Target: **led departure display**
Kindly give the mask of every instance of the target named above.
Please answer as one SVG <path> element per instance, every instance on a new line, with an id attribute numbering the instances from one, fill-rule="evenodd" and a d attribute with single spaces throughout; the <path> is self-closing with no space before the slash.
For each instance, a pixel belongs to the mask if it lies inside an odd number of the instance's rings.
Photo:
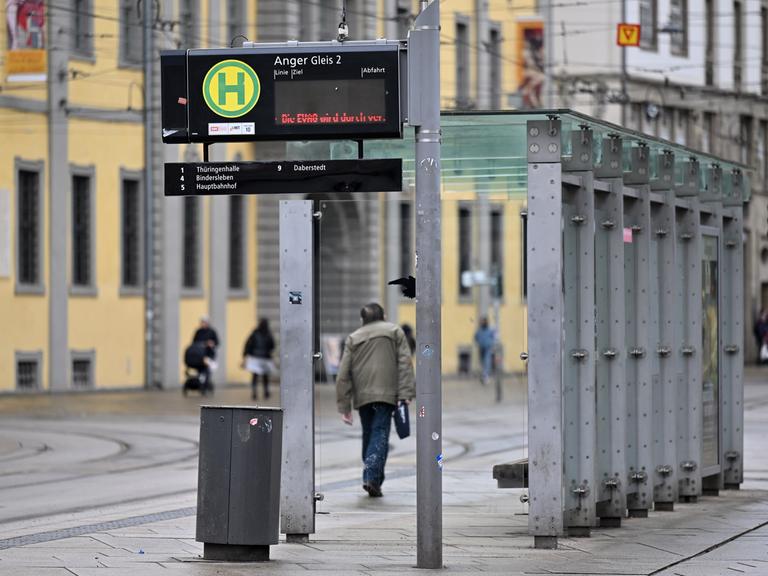
<path id="1" fill-rule="evenodd" d="M 275 45 L 233 49 L 176 51 L 163 54 L 162 71 L 163 137 L 165 142 L 205 142 L 271 140 L 349 139 L 402 137 L 402 120 L 400 106 L 400 68 L 401 48 L 398 43 L 360 44 L 317 43 L 293 46 Z M 182 75 L 186 77 L 186 84 L 174 80 Z"/>

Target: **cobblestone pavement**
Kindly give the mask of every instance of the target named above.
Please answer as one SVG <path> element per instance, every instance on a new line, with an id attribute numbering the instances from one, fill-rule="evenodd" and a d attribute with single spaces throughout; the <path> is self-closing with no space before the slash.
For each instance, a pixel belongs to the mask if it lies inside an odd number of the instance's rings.
<path id="1" fill-rule="evenodd" d="M 202 545 L 194 541 L 196 492 L 198 415 L 200 403 L 249 404 L 247 388 L 221 388 L 211 400 L 172 391 L 0 397 L 0 576 L 66 576 L 300 574 L 312 571 L 335 575 L 424 573 L 416 569 L 415 440 L 399 441 L 394 434 L 383 499 L 370 499 L 360 488 L 359 429 L 344 426 L 335 414 L 332 386 L 317 385 L 317 484 L 326 499 L 318 504 L 317 531 L 308 544 L 280 544 L 271 548 L 272 561 L 264 564 L 230 564 L 202 561 Z M 503 403 L 494 403 L 494 389 L 474 381 L 451 381 L 444 383 L 444 561 L 447 573 L 645 575 L 768 574 L 768 457 L 764 450 L 768 429 L 768 370 L 747 370 L 745 456 L 746 478 L 741 490 L 703 498 L 694 504 L 676 504 L 674 512 L 651 512 L 648 519 L 626 519 L 620 529 L 596 529 L 590 538 L 561 538 L 556 551 L 535 550 L 527 533 L 527 508 L 520 500 L 521 490 L 498 490 L 491 476 L 492 465 L 525 456 L 526 403 L 524 381 L 513 377 L 506 382 Z"/>

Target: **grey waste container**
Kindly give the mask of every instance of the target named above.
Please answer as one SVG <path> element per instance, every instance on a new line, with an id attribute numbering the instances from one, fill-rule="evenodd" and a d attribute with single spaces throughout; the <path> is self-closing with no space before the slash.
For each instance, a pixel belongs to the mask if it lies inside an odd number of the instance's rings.
<path id="1" fill-rule="evenodd" d="M 201 406 L 196 540 L 204 543 L 204 558 L 212 560 L 237 561 L 264 561 L 269 559 L 269 545 L 278 544 L 282 431 L 282 410 L 278 408 L 235 406 Z"/>

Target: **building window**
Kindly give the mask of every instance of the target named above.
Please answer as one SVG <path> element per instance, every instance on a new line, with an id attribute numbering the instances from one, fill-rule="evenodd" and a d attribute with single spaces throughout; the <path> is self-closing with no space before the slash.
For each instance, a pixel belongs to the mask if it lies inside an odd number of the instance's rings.
<path id="1" fill-rule="evenodd" d="M 734 28 L 733 33 L 734 40 L 733 71 L 733 81 L 735 90 L 740 91 L 742 87 L 743 75 L 743 14 L 741 1 L 737 1 L 733 3 L 733 24 Z"/>
<path id="2" fill-rule="evenodd" d="M 709 112 L 705 112 L 703 115 L 703 123 L 701 147 L 702 151 L 714 155 L 716 150 L 715 141 L 715 118 L 713 113 Z"/>
<path id="3" fill-rule="evenodd" d="M 88 351 L 86 352 L 71 352 L 71 388 L 76 389 L 90 389 L 94 388 L 94 351 Z"/>
<path id="4" fill-rule="evenodd" d="M 760 11 L 760 23 L 761 45 L 761 93 L 764 95 L 768 95 L 768 6 L 762 5 Z"/>
<path id="5" fill-rule="evenodd" d="M 458 351 L 457 366 L 457 370 L 458 374 L 466 375 L 470 374 L 471 368 L 472 348 L 460 348 Z"/>
<path id="6" fill-rule="evenodd" d="M 183 288 L 192 289 L 196 289 L 200 287 L 200 248 L 201 244 L 200 223 L 200 197 L 184 197 L 183 204 L 183 267 L 182 276 Z"/>
<path id="7" fill-rule="evenodd" d="M 186 49 L 198 48 L 200 45 L 197 34 L 197 16 L 198 12 L 196 0 L 180 0 L 179 9 L 179 25 L 180 29 L 179 48 Z"/>
<path id="8" fill-rule="evenodd" d="M 226 40 L 228 46 L 241 46 L 243 42 L 239 42 L 242 38 L 235 40 L 240 35 L 247 36 L 247 18 L 245 12 L 246 1 L 240 0 L 229 0 L 227 4 L 227 36 Z"/>
<path id="9" fill-rule="evenodd" d="M 502 72 L 501 61 L 502 49 L 501 42 L 502 42 L 500 25 L 494 23 L 489 30 L 490 77 L 490 105 L 491 109 L 497 110 L 501 109 Z"/>
<path id="10" fill-rule="evenodd" d="M 412 266 L 413 250 L 413 226 L 412 205 L 408 202 L 401 202 L 399 206 L 400 210 L 399 218 L 400 220 L 400 277 L 406 277 L 413 274 Z"/>
<path id="11" fill-rule="evenodd" d="M 491 268 L 490 273 L 491 277 L 495 279 L 495 291 L 492 287 L 492 294 L 499 298 L 503 298 L 504 292 L 503 278 L 504 272 L 504 254 L 503 250 L 504 240 L 504 211 L 502 207 L 493 207 L 490 213 L 490 264 Z"/>
<path id="12" fill-rule="evenodd" d="M 469 94 L 470 78 L 469 67 L 470 57 L 469 52 L 470 48 L 469 39 L 469 27 L 467 21 L 456 22 L 456 36 L 455 40 L 456 50 L 456 107 L 461 109 L 470 108 Z"/>
<path id="13" fill-rule="evenodd" d="M 397 0 L 396 13 L 397 27 L 398 39 L 406 39 L 411 26 L 411 19 L 412 17 L 410 4 L 410 0 Z"/>
<path id="14" fill-rule="evenodd" d="M 670 40 L 671 44 L 670 49 L 671 54 L 679 56 L 688 56 L 688 4 L 687 0 L 670 0 L 670 28 L 671 26 Z"/>
<path id="15" fill-rule="evenodd" d="M 245 281 L 245 243 L 246 221 L 245 203 L 246 199 L 242 196 L 230 196 L 229 224 L 229 288 L 232 290 L 243 290 L 246 288 Z"/>
<path id="16" fill-rule="evenodd" d="M 690 124 L 690 115 L 688 110 L 678 109 L 676 112 L 676 127 L 674 133 L 674 138 L 676 143 L 681 145 L 686 146 L 690 140 L 689 130 Z"/>
<path id="17" fill-rule="evenodd" d="M 705 0 L 705 85 L 710 86 L 714 85 L 715 49 L 716 33 L 714 0 Z"/>
<path id="18" fill-rule="evenodd" d="M 141 288 L 143 281 L 143 227 L 142 210 L 143 206 L 140 180 L 136 178 L 122 178 L 121 219 L 121 283 L 123 288 Z"/>
<path id="19" fill-rule="evenodd" d="M 28 289 L 36 290 L 41 289 L 42 279 L 42 231 L 41 227 L 42 213 L 42 200 L 40 186 L 40 171 L 18 169 L 17 175 L 17 290 L 24 291 Z"/>
<path id="20" fill-rule="evenodd" d="M 41 389 L 41 366 L 42 354 L 39 352 L 17 352 L 15 360 L 16 376 L 16 389 L 20 391 L 34 391 Z"/>
<path id="21" fill-rule="evenodd" d="M 748 116 L 742 116 L 740 119 L 740 154 L 739 161 L 747 166 L 751 166 L 752 158 L 752 139 L 753 135 L 752 118 Z"/>
<path id="22" fill-rule="evenodd" d="M 759 177 L 764 186 L 768 181 L 768 159 L 766 155 L 768 152 L 768 122 L 762 120 L 759 124 L 756 146 L 756 153 L 759 170 Z"/>
<path id="23" fill-rule="evenodd" d="M 471 287 L 463 285 L 462 278 L 463 272 L 471 272 L 472 238 L 472 231 L 471 210 L 469 206 L 461 206 L 458 211 L 458 236 L 459 258 L 458 262 L 459 288 L 459 296 L 464 297 L 469 296 L 471 292 Z"/>
<path id="24" fill-rule="evenodd" d="M 71 280 L 73 287 L 93 287 L 93 265 L 94 261 L 93 238 L 93 196 L 91 187 L 92 179 L 88 176 L 76 174 L 72 178 L 72 237 L 71 241 L 72 255 L 71 261 L 72 265 Z"/>
<path id="25" fill-rule="evenodd" d="M 70 37 L 72 45 L 72 52 L 77 56 L 92 57 L 93 53 L 93 40 L 92 23 L 93 21 L 91 0 L 73 0 L 73 6 L 71 14 L 71 33 Z"/>
<path id="26" fill-rule="evenodd" d="M 143 30 L 140 18 L 138 5 L 135 1 L 127 0 L 121 0 L 120 17 L 120 62 L 124 65 L 137 65 L 142 63 L 143 47 Z"/>
<path id="27" fill-rule="evenodd" d="M 640 42 L 640 47 L 646 50 L 657 50 L 657 44 L 658 33 L 657 29 L 658 19 L 658 7 L 657 0 L 640 0 L 640 23 L 641 27 Z"/>

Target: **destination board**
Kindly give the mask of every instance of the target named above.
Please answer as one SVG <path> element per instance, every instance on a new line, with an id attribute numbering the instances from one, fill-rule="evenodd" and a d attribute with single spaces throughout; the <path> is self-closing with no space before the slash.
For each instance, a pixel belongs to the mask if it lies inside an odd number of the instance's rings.
<path id="1" fill-rule="evenodd" d="M 281 44 L 233 49 L 174 51 L 164 53 L 161 58 L 163 122 L 163 138 L 165 142 L 214 142 L 231 141 L 389 138 L 402 136 L 402 120 L 400 106 L 400 66 L 401 46 L 397 43 L 355 45 L 332 43 L 290 46 Z"/>
<path id="2" fill-rule="evenodd" d="M 303 194 L 345 192 L 386 192 L 402 190 L 402 159 L 253 162 L 165 163 L 165 196 L 212 195 L 280 194 L 298 193 Z"/>

